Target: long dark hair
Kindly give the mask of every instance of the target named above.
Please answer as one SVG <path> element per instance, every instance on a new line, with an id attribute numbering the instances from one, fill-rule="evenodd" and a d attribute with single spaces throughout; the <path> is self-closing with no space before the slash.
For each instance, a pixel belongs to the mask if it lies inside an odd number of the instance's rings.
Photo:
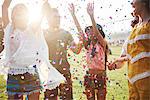
<path id="1" fill-rule="evenodd" d="M 98 29 L 100 34 L 101 34 L 103 38 L 105 38 L 105 34 L 101 25 L 99 24 L 96 25 Z"/>
<path id="2" fill-rule="evenodd" d="M 96 24 L 97 27 L 99 31 L 99 33 L 103 36 L 101 37 L 105 38 L 105 32 L 104 34 L 103 29 L 101 25 L 100 24 Z M 87 26 L 85 29 L 85 33 L 88 33 L 91 28 L 92 30 L 92 26 Z"/>
<path id="3" fill-rule="evenodd" d="M 104 39 L 105 37 L 105 32 L 104 34 L 103 29 L 101 25 L 100 24 L 96 24 L 97 28 L 98 28 L 99 32 L 102 36 Z M 90 39 L 90 37 L 88 37 L 86 43 L 87 41 L 88 46 L 87 44 L 85 48 L 88 49 L 87 45 L 88 47 L 90 45 L 92 41 L 97 42 L 97 38 L 96 38 L 93 40 Z M 87 26 L 85 29 L 85 33 L 90 34 L 92 33 L 89 33 L 92 28 L 92 26 Z"/>
<path id="4" fill-rule="evenodd" d="M 91 56 L 94 57 L 96 53 L 96 48 L 94 47 L 95 45 L 98 41 L 96 37 L 92 40 L 89 36 L 86 41 L 85 39 L 84 47 L 86 47 L 84 48 L 88 50 L 91 43 L 92 43 L 93 47 L 92 49 Z M 104 39 L 105 37 L 105 32 L 104 34 L 103 29 L 101 25 L 99 24 L 96 25 L 98 29 L 100 34 L 101 34 Z M 92 28 L 92 26 L 89 26 L 85 28 L 85 33 L 90 34 L 92 33 L 89 33 Z"/>

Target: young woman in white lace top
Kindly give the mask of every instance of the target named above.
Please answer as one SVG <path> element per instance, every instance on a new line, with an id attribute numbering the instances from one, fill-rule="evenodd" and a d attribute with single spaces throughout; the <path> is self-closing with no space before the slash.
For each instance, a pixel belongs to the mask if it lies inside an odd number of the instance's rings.
<path id="1" fill-rule="evenodd" d="M 40 28 L 40 22 L 39 22 L 35 24 L 28 25 L 28 11 L 27 7 L 23 4 L 17 4 L 13 9 L 11 16 L 11 21 L 9 21 L 8 14 L 8 8 L 11 2 L 11 0 L 4 0 L 4 2 L 2 8 L 2 14 L 5 31 L 4 38 L 4 44 L 3 59 L 1 59 L 1 64 L 3 64 L 3 67 L 8 69 L 7 74 L 8 74 L 7 83 L 7 87 L 8 99 L 10 100 L 23 99 L 23 94 L 28 95 L 29 100 L 37 100 L 39 99 L 40 91 L 42 88 L 47 89 L 53 89 L 57 87 L 61 82 L 65 80 L 65 78 L 50 64 L 48 58 L 49 60 L 48 48 L 44 37 L 42 32 Z M 46 1 L 43 5 L 43 9 L 45 7 L 47 2 Z"/>

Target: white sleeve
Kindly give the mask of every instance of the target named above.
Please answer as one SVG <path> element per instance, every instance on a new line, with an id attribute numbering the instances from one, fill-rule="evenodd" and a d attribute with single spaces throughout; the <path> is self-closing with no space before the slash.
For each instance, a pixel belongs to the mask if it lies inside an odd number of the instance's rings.
<path id="1" fill-rule="evenodd" d="M 122 50 L 120 56 L 125 55 L 127 55 L 127 41 L 129 40 L 126 40 L 122 47 Z"/>
<path id="2" fill-rule="evenodd" d="M 9 43 L 9 36 L 11 35 L 9 35 L 12 30 L 12 25 L 9 23 L 4 30 L 4 36 L 3 41 L 4 45 L 4 49 L 0 54 L 0 59 L 1 57 L 0 62 L 0 74 L 7 74 L 8 68 L 7 70 L 8 67 L 6 65 L 10 58 L 10 54 Z"/>
<path id="3" fill-rule="evenodd" d="M 4 45 L 7 45 L 9 40 L 10 33 L 12 30 L 12 25 L 9 23 L 4 30 Z"/>
<path id="4" fill-rule="evenodd" d="M 4 30 L 4 40 L 3 38 L 4 44 L 4 52 L 3 50 L 4 55 L 4 59 L 7 60 L 9 59 L 10 55 L 10 50 L 9 45 L 10 47 L 10 41 L 9 40 L 10 34 L 12 30 L 13 29 L 11 24 L 9 23 Z"/>

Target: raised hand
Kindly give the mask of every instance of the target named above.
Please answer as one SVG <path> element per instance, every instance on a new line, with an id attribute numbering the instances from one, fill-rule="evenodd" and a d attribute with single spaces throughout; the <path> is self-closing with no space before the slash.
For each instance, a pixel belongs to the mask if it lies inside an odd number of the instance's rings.
<path id="1" fill-rule="evenodd" d="M 43 7 L 50 7 L 51 9 L 49 2 L 48 4 L 48 0 L 43 0 Z"/>
<path id="2" fill-rule="evenodd" d="M 42 8 L 42 12 L 45 16 L 46 15 L 50 12 L 51 7 L 49 3 L 48 4 L 48 0 L 43 0 L 44 2 Z"/>
<path id="3" fill-rule="evenodd" d="M 9 16 L 8 11 L 8 9 L 10 5 L 12 0 L 4 0 L 2 7 L 2 15 L 3 25 L 4 29 L 8 24 L 10 22 L 9 19 L 8 14 Z"/>
<path id="4" fill-rule="evenodd" d="M 75 13 L 75 8 L 73 3 L 71 3 L 70 5 L 69 3 L 69 8 L 68 8 L 71 14 L 75 24 L 79 33 L 83 31 L 82 30 L 78 20 L 77 19 Z"/>
<path id="5" fill-rule="evenodd" d="M 75 13 L 75 8 L 73 3 L 71 3 L 70 5 L 69 3 L 69 8 L 68 8 L 71 14 L 74 15 Z"/>
<path id="6" fill-rule="evenodd" d="M 87 12 L 90 16 L 94 16 L 94 3 L 88 3 L 87 6 Z"/>
<path id="7" fill-rule="evenodd" d="M 47 2 L 48 4 L 48 0 L 43 0 L 44 4 L 45 3 Z"/>
<path id="8" fill-rule="evenodd" d="M 12 1 L 13 0 L 4 0 L 3 6 L 4 5 L 6 5 L 8 8 L 9 6 Z"/>

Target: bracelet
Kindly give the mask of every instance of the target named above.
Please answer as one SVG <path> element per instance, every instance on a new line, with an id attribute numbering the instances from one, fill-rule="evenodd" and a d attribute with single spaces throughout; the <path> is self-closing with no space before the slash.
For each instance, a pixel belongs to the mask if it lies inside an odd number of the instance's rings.
<path id="1" fill-rule="evenodd" d="M 75 16 L 75 14 L 73 13 L 70 14 L 73 16 Z"/>

